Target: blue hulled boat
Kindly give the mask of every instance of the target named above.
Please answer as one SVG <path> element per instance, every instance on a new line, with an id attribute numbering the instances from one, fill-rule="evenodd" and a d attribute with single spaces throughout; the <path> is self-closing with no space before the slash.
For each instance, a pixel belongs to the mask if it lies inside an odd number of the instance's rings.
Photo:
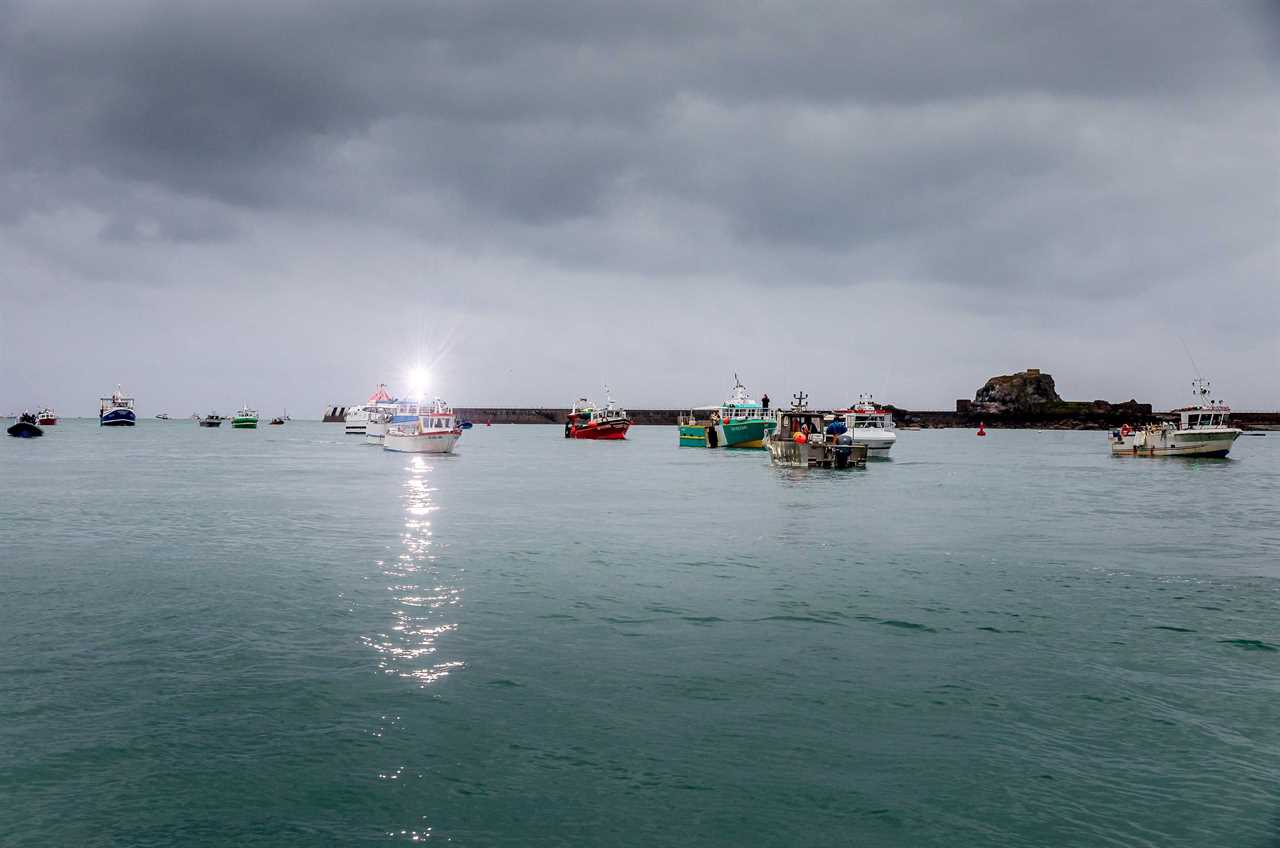
<path id="1" fill-rule="evenodd" d="M 137 423 L 134 408 L 134 398 L 126 396 L 118 385 L 110 397 L 100 398 L 100 426 L 133 426 Z"/>

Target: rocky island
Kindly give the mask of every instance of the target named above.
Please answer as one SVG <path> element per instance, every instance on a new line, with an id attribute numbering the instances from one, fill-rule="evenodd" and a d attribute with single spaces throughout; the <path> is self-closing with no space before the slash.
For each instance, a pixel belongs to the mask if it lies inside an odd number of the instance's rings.
<path id="1" fill-rule="evenodd" d="M 957 399 L 955 412 L 916 412 L 895 409 L 895 420 L 900 424 L 938 427 L 973 426 L 983 423 L 988 427 L 1054 429 L 1110 429 L 1127 423 L 1133 426 L 1157 421 L 1151 404 L 1139 403 L 1136 399 L 1115 403 L 1103 400 L 1083 401 L 1066 401 L 1058 394 L 1053 377 L 1037 368 L 1030 368 L 1022 372 L 993 377 L 977 390 L 973 400 Z"/>

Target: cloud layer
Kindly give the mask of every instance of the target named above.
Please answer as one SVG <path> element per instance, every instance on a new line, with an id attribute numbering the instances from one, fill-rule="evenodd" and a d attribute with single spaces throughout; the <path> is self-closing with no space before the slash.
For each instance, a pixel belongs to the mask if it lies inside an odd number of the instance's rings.
<path id="1" fill-rule="evenodd" d="M 562 403 L 608 379 L 632 406 L 714 401 L 733 371 L 778 397 L 800 387 L 833 404 L 868 389 L 910 407 L 946 406 L 994 373 L 1040 364 L 1071 394 L 1179 403 L 1190 371 L 1179 338 L 1239 407 L 1280 408 L 1280 207 L 1277 13 L 1267 3 L 987 4 L 977 11 L 933 3 L 503 3 L 112 3 L 0 2 L 0 407 L 48 401 L 83 410 L 115 381 L 176 410 L 237 402 L 245 394 L 300 410 L 364 395 L 367 383 L 396 379 L 415 357 L 434 361 L 442 389 L 459 403 Z M 22 352 L 58 334 L 61 356 L 32 365 Z"/>

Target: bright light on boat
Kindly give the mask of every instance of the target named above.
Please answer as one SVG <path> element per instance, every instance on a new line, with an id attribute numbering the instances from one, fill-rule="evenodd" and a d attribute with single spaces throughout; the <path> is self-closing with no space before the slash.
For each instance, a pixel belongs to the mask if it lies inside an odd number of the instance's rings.
<path id="1" fill-rule="evenodd" d="M 407 377 L 407 384 L 409 388 L 411 397 L 419 399 L 425 397 L 429 374 L 425 368 L 419 367 L 411 369 Z"/>

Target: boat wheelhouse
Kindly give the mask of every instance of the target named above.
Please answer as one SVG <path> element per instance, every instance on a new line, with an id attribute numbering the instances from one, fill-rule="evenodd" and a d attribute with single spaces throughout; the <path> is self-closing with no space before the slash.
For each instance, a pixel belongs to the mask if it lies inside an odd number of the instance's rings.
<path id="1" fill-rule="evenodd" d="M 607 401 L 605 406 L 601 407 L 586 398 L 579 398 L 574 404 L 565 425 L 564 436 L 568 438 L 600 440 L 623 440 L 632 423 L 626 411 L 617 406 L 606 388 Z"/>
<path id="2" fill-rule="evenodd" d="M 869 457 L 886 457 L 896 442 L 896 437 L 892 411 L 875 403 L 870 394 L 861 394 L 856 403 L 846 410 L 838 411 L 854 443 L 866 445 Z"/>
<path id="3" fill-rule="evenodd" d="M 100 414 L 99 418 L 100 426 L 136 426 L 136 416 L 134 408 L 135 399 L 124 394 L 121 388 L 118 384 L 115 390 L 110 397 L 100 398 Z"/>
<path id="4" fill-rule="evenodd" d="M 1180 456 L 1225 457 L 1242 431 L 1230 425 L 1230 407 L 1221 401 L 1211 399 L 1209 382 L 1199 378 L 1192 383 L 1199 403 L 1171 411 L 1179 416 L 1176 422 L 1163 422 L 1134 429 L 1127 424 L 1111 434 L 1110 441 L 1113 456 Z"/>
<path id="5" fill-rule="evenodd" d="M 403 421 L 397 419 L 388 424 L 381 444 L 384 450 L 400 452 L 447 454 L 452 452 L 462 433 L 458 420 L 451 407 L 438 397 L 429 406 L 415 405 L 414 414 Z"/>
<path id="6" fill-rule="evenodd" d="M 806 395 L 802 391 L 794 396 L 795 400 L 791 408 L 775 412 L 776 427 L 764 441 L 773 463 L 790 467 L 865 468 L 868 451 L 866 445 L 855 444 L 852 438 L 844 429 L 842 422 L 837 422 L 835 414 L 809 409 L 806 403 Z M 829 426 L 838 423 L 839 427 Z"/>
<path id="7" fill-rule="evenodd" d="M 417 401 L 390 399 L 386 401 L 381 401 L 369 407 L 369 415 L 365 432 L 365 443 L 371 445 L 382 445 L 388 427 L 394 424 L 409 423 L 420 414 L 421 404 Z"/>

